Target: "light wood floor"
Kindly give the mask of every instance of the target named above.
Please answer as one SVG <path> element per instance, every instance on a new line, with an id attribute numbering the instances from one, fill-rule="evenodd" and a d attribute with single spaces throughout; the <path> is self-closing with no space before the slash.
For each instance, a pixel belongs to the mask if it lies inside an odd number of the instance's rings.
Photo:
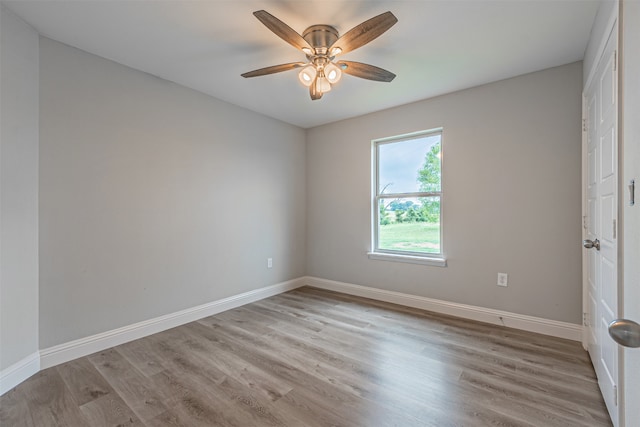
<path id="1" fill-rule="evenodd" d="M 0 425 L 5 426 L 262 426 L 537 426 L 611 426 L 589 359 L 578 343 L 449 317 L 310 288 L 302 288 L 41 371 L 0 398 Z"/>

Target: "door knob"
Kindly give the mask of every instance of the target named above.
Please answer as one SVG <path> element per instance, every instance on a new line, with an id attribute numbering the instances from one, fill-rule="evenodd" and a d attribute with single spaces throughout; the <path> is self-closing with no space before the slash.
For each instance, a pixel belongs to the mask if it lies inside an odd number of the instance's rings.
<path id="1" fill-rule="evenodd" d="M 626 347 L 636 348 L 640 347 L 640 324 L 627 319 L 616 319 L 609 324 L 608 331 L 613 340 L 619 344 Z"/>
<path id="2" fill-rule="evenodd" d="M 595 247 L 598 252 L 600 249 L 600 243 L 598 239 L 594 239 L 593 241 L 588 239 L 584 240 L 583 239 L 583 244 L 584 248 L 590 249 Z"/>

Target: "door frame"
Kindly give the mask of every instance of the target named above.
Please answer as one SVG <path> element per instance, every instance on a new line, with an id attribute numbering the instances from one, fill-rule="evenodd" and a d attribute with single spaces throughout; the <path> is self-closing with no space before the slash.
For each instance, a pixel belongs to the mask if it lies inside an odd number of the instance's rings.
<path id="1" fill-rule="evenodd" d="M 634 263 L 640 254 L 640 246 L 637 241 L 626 237 L 636 236 L 640 229 L 640 205 L 637 201 L 632 207 L 629 203 L 629 193 L 626 187 L 632 179 L 640 179 L 640 129 L 632 119 L 625 122 L 625 117 L 632 117 L 640 111 L 640 100 L 633 97 L 634 90 L 640 88 L 640 82 L 637 77 L 640 66 L 639 42 L 640 4 L 636 2 L 619 1 L 619 50 L 620 54 L 619 67 L 619 115 L 621 176 L 620 201 L 622 248 L 622 293 L 620 303 L 623 317 L 638 321 L 640 317 L 640 290 L 639 269 Z M 620 425 L 633 426 L 640 418 L 640 407 L 635 403 L 640 395 L 640 384 L 637 380 L 637 374 L 632 378 L 633 373 L 640 372 L 640 349 L 621 349 L 621 360 L 618 365 L 623 365 L 624 371 L 620 372 L 621 387 L 624 392 L 622 402 L 623 408 L 622 413 L 624 422 Z"/>

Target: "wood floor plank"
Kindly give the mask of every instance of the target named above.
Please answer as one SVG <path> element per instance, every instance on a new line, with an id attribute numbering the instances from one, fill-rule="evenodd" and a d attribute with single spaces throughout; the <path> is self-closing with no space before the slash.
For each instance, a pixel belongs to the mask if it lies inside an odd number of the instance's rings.
<path id="1" fill-rule="evenodd" d="M 291 390 L 292 386 L 279 378 L 257 367 L 242 360 L 232 353 L 223 350 L 219 348 L 215 340 L 210 341 L 210 328 L 196 322 L 185 326 L 186 335 L 198 339 L 204 347 L 201 351 L 203 356 L 212 358 L 215 362 L 216 367 L 222 371 L 229 377 L 235 378 L 246 387 L 262 395 L 272 401 L 276 401 Z"/>
<path id="2" fill-rule="evenodd" d="M 268 400 L 261 400 L 233 379 L 225 378 L 219 383 L 212 382 L 211 379 L 189 372 L 165 371 L 154 376 L 158 387 L 162 387 L 167 395 L 166 404 L 169 409 L 167 413 L 159 415 L 158 419 L 163 424 L 169 424 L 176 421 L 181 425 L 201 425 L 246 426 L 257 425 L 276 426 L 291 425 L 286 422 L 293 417 L 280 416 L 275 407 L 271 407 Z"/>
<path id="3" fill-rule="evenodd" d="M 31 427 L 35 427 L 35 425 L 28 406 L 27 400 L 22 391 L 22 387 L 10 390 L 0 398 L 0 426 Z"/>
<path id="4" fill-rule="evenodd" d="M 174 360 L 165 363 L 173 372 L 179 374 L 180 381 L 173 381 L 174 384 L 179 384 L 182 390 L 194 396 L 205 390 L 213 400 L 226 407 L 224 415 L 228 417 L 232 413 L 232 419 L 226 418 L 218 422 L 229 424 L 240 423 L 239 425 L 287 425 L 285 421 L 288 417 L 279 413 L 271 404 L 272 400 L 280 397 L 281 393 L 290 391 L 291 386 L 278 384 L 278 378 L 273 378 L 273 382 L 268 385 L 269 377 L 258 370 L 241 362 L 236 356 L 234 363 L 219 350 L 211 346 L 206 338 L 191 331 L 201 329 L 196 325 L 192 325 L 180 329 L 179 335 L 173 336 L 165 345 L 177 353 L 182 352 L 184 358 L 188 358 L 188 363 L 173 364 Z M 182 401 L 178 411 L 183 413 L 190 407 L 184 404 L 189 402 Z M 192 415 L 194 411 L 186 411 Z M 173 399 L 174 407 L 177 402 Z"/>
<path id="5" fill-rule="evenodd" d="M 268 328 L 269 324 L 275 322 L 275 319 L 262 316 L 256 316 L 254 312 L 244 307 L 239 307 L 239 308 L 218 314 L 214 317 L 219 321 L 224 321 L 249 331 L 254 334 L 258 335 L 262 335 L 269 332 Z"/>
<path id="6" fill-rule="evenodd" d="M 153 376 L 152 379 L 158 390 L 161 390 L 164 397 L 164 403 L 168 410 L 154 418 L 166 421 L 174 418 L 179 425 L 219 425 L 226 426 L 237 424 L 229 420 L 224 414 L 230 403 L 226 396 L 222 396 L 214 390 L 215 384 L 211 384 L 207 378 L 199 378 L 195 381 L 178 371 L 169 369 Z"/>
<path id="7" fill-rule="evenodd" d="M 34 426 L 82 426 L 89 425 L 87 421 L 82 414 L 78 406 L 64 382 L 55 368 L 50 368 L 40 372 L 27 380 L 19 386 L 25 397 Z"/>
<path id="8" fill-rule="evenodd" d="M 366 381 L 379 372 L 356 372 L 353 364 L 346 364 L 344 373 L 327 365 L 316 363 L 320 360 L 315 357 L 301 357 L 293 346 L 286 346 L 288 363 L 297 368 L 289 380 L 297 385 L 297 392 L 313 387 L 314 395 L 331 404 L 328 409 L 341 413 L 342 418 L 346 420 L 355 415 L 363 420 L 368 418 L 369 411 L 362 413 L 353 410 L 367 402 L 369 397 L 375 397 L 375 407 L 385 408 L 386 411 L 393 412 L 392 407 L 405 403 L 405 413 L 418 417 L 428 414 L 429 419 L 437 419 L 440 424 L 451 414 L 434 415 L 439 409 L 431 404 L 434 400 L 433 393 L 439 391 L 441 384 L 434 385 L 431 377 L 422 381 L 414 375 L 405 376 L 417 382 L 412 386 L 409 381 L 402 382 L 396 370 L 389 371 L 378 380 L 377 384 Z M 231 326 L 219 325 L 217 333 L 232 341 L 237 340 L 238 347 L 234 351 L 260 362 L 261 357 L 268 358 L 270 353 L 284 346 L 274 341 L 251 336 Z M 340 358 L 336 356 L 325 359 L 325 363 L 332 360 L 340 365 Z M 251 353 L 241 351 L 244 345 L 254 349 Z M 343 407 L 347 407 L 349 411 L 337 411 Z M 449 399 L 447 395 L 437 402 L 442 405 L 442 399 Z M 408 406 L 405 402 L 412 402 Z M 451 403 L 450 408 L 455 409 Z M 268 346 L 273 345 L 273 350 Z M 373 395 L 368 391 L 373 390 Z M 422 402 L 428 402 L 425 406 Z"/>
<path id="9" fill-rule="evenodd" d="M 80 406 L 80 409 L 87 420 L 89 426 L 96 427 L 121 426 L 140 427 L 144 425 L 133 412 L 117 394 L 113 393 L 109 393 Z"/>
<path id="10" fill-rule="evenodd" d="M 145 376 L 132 365 L 119 353 L 117 347 L 88 356 L 88 360 L 101 374 L 122 399 L 126 402 L 134 413 L 143 421 L 148 420 L 168 410 L 163 403 L 162 398 L 154 388 L 155 385 Z"/>
<path id="11" fill-rule="evenodd" d="M 413 426 L 462 427 L 491 426 L 554 427 L 611 426 L 590 360 L 579 343 L 313 288 L 300 288 L 42 371 L 0 398 L 0 424 L 11 426 L 82 426 L 119 425 L 172 426 L 305 426 L 312 427 L 343 426 Z"/>
<path id="12" fill-rule="evenodd" d="M 354 424 L 349 422 L 333 412 L 332 408 L 323 406 L 319 403 L 319 399 L 309 399 L 308 396 L 298 396 L 298 389 L 293 389 L 275 403 L 275 406 L 291 414 L 301 421 L 301 425 L 309 427 L 315 427 L 354 426 Z"/>
<path id="13" fill-rule="evenodd" d="M 156 374 L 153 378 L 158 388 L 162 388 L 163 392 L 166 397 L 165 402 L 168 410 L 153 420 L 170 425 L 174 421 L 177 425 L 190 426 L 244 426 L 242 416 L 238 417 L 238 411 L 232 409 L 232 400 L 216 388 L 216 384 L 204 377 L 200 378 L 192 374 L 183 375 L 183 373 L 169 370 Z"/>
<path id="14" fill-rule="evenodd" d="M 108 383 L 89 361 L 87 358 L 81 358 L 55 367 L 79 406 L 83 405 L 110 393 L 116 393 Z"/>
<path id="15" fill-rule="evenodd" d="M 596 413 L 601 415 L 594 417 L 591 413 L 590 402 L 571 402 L 560 398 L 556 398 L 551 392 L 539 391 L 520 386 L 515 382 L 496 377 L 468 371 L 465 371 L 460 378 L 461 383 L 472 385 L 475 389 L 475 393 L 482 394 L 488 394 L 494 396 L 500 396 L 503 401 L 508 402 L 535 402 L 535 404 L 540 410 L 552 413 L 568 419 L 575 419 L 590 422 L 586 425 L 601 425 L 598 423 L 606 423 L 609 419 L 604 408 L 596 407 Z"/>
<path id="16" fill-rule="evenodd" d="M 162 362 L 162 358 L 158 357 L 154 349 L 150 344 L 150 340 L 136 340 L 118 346 L 118 352 L 128 360 L 128 362 L 143 374 L 148 377 L 152 376 L 166 369 Z"/>

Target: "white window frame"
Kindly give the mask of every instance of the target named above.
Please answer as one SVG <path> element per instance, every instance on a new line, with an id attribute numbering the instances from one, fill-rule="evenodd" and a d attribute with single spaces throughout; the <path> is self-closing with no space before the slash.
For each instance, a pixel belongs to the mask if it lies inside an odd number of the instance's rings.
<path id="1" fill-rule="evenodd" d="M 379 146 L 391 143 L 396 143 L 426 137 L 436 134 L 440 134 L 440 158 L 441 172 L 444 170 L 443 163 L 443 127 L 428 130 L 372 140 L 372 224 L 371 231 L 372 241 L 371 250 L 368 254 L 369 259 L 430 265 L 443 267 L 447 265 L 444 251 L 443 226 L 444 187 L 441 173 L 440 192 L 386 193 L 380 195 L 379 174 Z M 425 253 L 382 249 L 378 247 L 379 203 L 381 199 L 411 198 L 425 197 L 440 197 L 440 253 Z"/>

